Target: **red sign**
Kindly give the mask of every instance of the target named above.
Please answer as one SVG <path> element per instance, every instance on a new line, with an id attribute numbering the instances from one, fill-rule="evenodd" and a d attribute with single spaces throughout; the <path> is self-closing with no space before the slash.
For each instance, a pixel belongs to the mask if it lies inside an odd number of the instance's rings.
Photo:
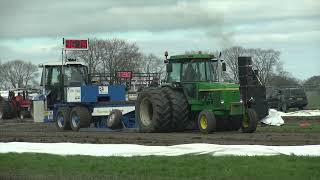
<path id="1" fill-rule="evenodd" d="M 118 71 L 117 73 L 117 77 L 122 78 L 131 79 L 132 77 L 132 72 L 130 71 Z"/>
<path id="2" fill-rule="evenodd" d="M 86 40 L 79 40 L 65 39 L 64 46 L 65 49 L 68 50 L 88 50 L 88 42 L 87 38 Z"/>

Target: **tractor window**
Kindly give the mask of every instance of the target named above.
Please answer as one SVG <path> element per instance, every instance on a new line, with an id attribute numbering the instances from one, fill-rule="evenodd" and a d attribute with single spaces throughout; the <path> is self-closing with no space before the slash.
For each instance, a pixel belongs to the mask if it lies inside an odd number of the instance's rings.
<path id="1" fill-rule="evenodd" d="M 218 67 L 217 68 L 218 64 L 216 61 L 209 61 L 211 62 L 207 62 L 206 66 L 207 78 L 208 81 L 217 81 L 216 71 L 215 71 Z"/>
<path id="2" fill-rule="evenodd" d="M 52 70 L 52 74 L 51 85 L 58 84 L 59 84 L 60 74 L 60 69 L 57 68 L 59 67 L 54 67 Z"/>
<path id="3" fill-rule="evenodd" d="M 185 81 L 206 81 L 205 67 L 205 63 L 203 62 L 191 62 L 189 63 L 184 63 L 182 66 L 182 80 Z"/>
<path id="4" fill-rule="evenodd" d="M 64 85 L 67 86 L 81 86 L 86 84 L 87 82 L 87 76 L 86 67 L 82 66 L 66 66 L 64 70 Z"/>
<path id="5" fill-rule="evenodd" d="M 169 72 L 168 75 L 168 82 L 180 82 L 180 77 L 181 63 L 172 63 L 172 72 Z"/>

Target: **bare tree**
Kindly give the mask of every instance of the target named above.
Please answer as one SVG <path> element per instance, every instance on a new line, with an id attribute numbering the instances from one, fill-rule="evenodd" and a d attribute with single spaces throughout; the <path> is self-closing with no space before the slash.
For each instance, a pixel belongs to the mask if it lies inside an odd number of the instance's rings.
<path id="1" fill-rule="evenodd" d="M 70 54 L 69 55 L 85 62 L 89 67 L 91 73 L 98 73 L 96 72 L 105 73 L 114 73 L 121 70 L 135 71 L 141 67 L 142 57 L 138 47 L 135 43 L 129 43 L 123 40 L 117 39 L 108 39 L 104 40 L 94 39 L 90 41 L 89 50 L 87 51 L 75 51 Z"/>
<path id="2" fill-rule="evenodd" d="M 272 74 L 268 77 L 271 78 L 268 80 L 270 80 L 268 84 L 267 84 L 268 86 L 280 88 L 281 87 L 294 87 L 299 85 L 299 81 L 295 78 L 293 77 L 289 74 L 283 75 Z"/>
<path id="3" fill-rule="evenodd" d="M 316 76 L 313 76 L 307 79 L 304 83 L 304 85 L 310 86 L 315 85 L 320 85 L 320 75 Z"/>
<path id="4" fill-rule="evenodd" d="M 260 49 L 248 49 L 247 52 L 248 55 L 253 57 L 253 68 L 259 71 L 259 77 L 262 84 L 268 84 L 270 80 L 271 74 L 275 71 L 276 67 L 278 64 L 280 56 L 280 53 L 281 52 L 270 49 L 266 50 Z"/>
<path id="5" fill-rule="evenodd" d="M 263 84 L 267 84 L 269 83 L 271 74 L 275 71 L 277 67 L 281 67 L 280 58 L 280 53 L 281 52 L 270 49 L 266 50 L 262 49 L 246 49 L 242 47 L 236 46 L 237 47 L 233 47 L 223 50 L 222 53 L 222 57 L 227 65 L 227 67 L 226 78 L 233 81 L 234 82 L 238 82 L 238 57 L 241 56 L 251 56 L 253 61 L 253 68 L 258 70 L 259 72 L 259 76 L 262 83 Z"/>
<path id="6" fill-rule="evenodd" d="M 0 61 L 0 89 L 4 88 L 5 81 L 4 78 L 3 72 L 3 68 L 1 60 Z"/>
<path id="7" fill-rule="evenodd" d="M 152 54 L 144 55 L 143 58 L 143 64 L 142 71 L 146 73 L 160 73 L 158 74 L 163 75 L 165 70 L 165 65 L 162 59 L 158 57 L 151 53 Z"/>
<path id="8" fill-rule="evenodd" d="M 303 84 L 304 85 L 306 89 L 310 90 L 314 90 L 318 91 L 318 94 L 320 94 L 320 75 L 316 76 L 313 76 L 307 79 Z"/>
<path id="9" fill-rule="evenodd" d="M 21 60 L 16 60 L 12 61 L 9 61 L 3 64 L 2 67 L 2 74 L 4 81 L 8 83 L 11 87 L 16 88 L 22 88 L 26 87 L 36 78 L 37 74 L 37 67 L 31 63 L 29 62 L 25 62 Z"/>
<path id="10" fill-rule="evenodd" d="M 138 69 L 142 66 L 142 55 L 139 51 L 139 50 L 138 46 L 134 43 L 129 43 L 123 40 L 116 39 L 112 39 L 107 41 L 104 47 L 106 55 L 106 58 L 103 59 L 104 68 L 104 72 L 105 71 L 112 73 L 122 70 L 135 71 Z"/>
<path id="11" fill-rule="evenodd" d="M 222 60 L 223 58 L 225 62 L 228 68 L 227 67 L 227 72 L 224 74 L 228 80 L 230 80 L 234 82 L 238 82 L 238 57 L 241 56 L 245 55 L 246 51 L 244 48 L 237 46 L 223 50 L 222 53 Z"/>

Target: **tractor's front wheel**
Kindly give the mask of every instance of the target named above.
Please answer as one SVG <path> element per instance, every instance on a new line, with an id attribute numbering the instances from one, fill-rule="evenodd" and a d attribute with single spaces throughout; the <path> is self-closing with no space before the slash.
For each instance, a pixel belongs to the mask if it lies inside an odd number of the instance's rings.
<path id="1" fill-rule="evenodd" d="M 198 126 L 201 132 L 206 133 L 210 133 L 216 130 L 216 119 L 213 113 L 213 112 L 208 111 L 204 110 L 205 111 L 201 111 L 198 116 Z"/>
<path id="2" fill-rule="evenodd" d="M 255 132 L 258 124 L 259 119 L 257 114 L 254 109 L 249 108 L 244 115 L 242 121 L 242 132 L 245 133 L 251 133 Z"/>
<path id="3" fill-rule="evenodd" d="M 70 108 L 66 107 L 61 107 L 57 112 L 56 117 L 55 115 L 55 120 L 57 129 L 61 131 L 65 130 L 69 130 L 71 129 L 70 124 Z"/>

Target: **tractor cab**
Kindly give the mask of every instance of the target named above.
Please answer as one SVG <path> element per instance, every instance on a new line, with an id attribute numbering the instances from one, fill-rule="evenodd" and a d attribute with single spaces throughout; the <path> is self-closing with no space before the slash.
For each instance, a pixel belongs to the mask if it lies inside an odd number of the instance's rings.
<path id="1" fill-rule="evenodd" d="M 171 56 L 169 60 L 166 58 L 167 66 L 167 73 L 168 71 L 167 82 L 176 82 L 218 82 L 221 80 L 221 76 L 222 70 L 226 70 L 221 68 L 226 66 L 221 60 L 217 59 L 214 55 L 208 54 L 204 54 L 198 53 L 200 54 L 183 55 Z"/>
<path id="2" fill-rule="evenodd" d="M 219 97 L 214 99 L 220 101 L 221 96 L 218 96 L 218 94 L 230 93 L 232 91 L 230 90 L 239 92 L 238 85 L 232 84 L 228 84 L 223 82 L 223 72 L 226 71 L 226 66 L 224 62 L 220 58 L 220 54 L 218 58 L 211 54 L 202 54 L 200 51 L 199 54 L 192 54 L 171 56 L 168 60 L 167 57 L 165 61 L 167 64 L 167 84 L 173 84 L 178 87 L 182 88 L 190 103 L 193 102 L 198 102 L 195 104 L 202 104 L 199 102 L 214 103 L 210 100 L 212 95 Z M 240 99 L 239 93 L 233 93 L 231 94 L 238 94 L 232 99 L 238 103 Z"/>
<path id="3" fill-rule="evenodd" d="M 43 68 L 41 80 L 41 85 L 43 88 L 44 92 L 47 97 L 47 101 L 48 107 L 53 106 L 57 102 L 63 102 L 66 100 L 65 95 L 65 87 L 78 87 L 90 84 L 89 83 L 88 72 L 88 68 L 83 63 L 74 61 L 66 61 L 62 67 L 61 62 L 47 63 L 39 65 L 39 67 Z"/>

